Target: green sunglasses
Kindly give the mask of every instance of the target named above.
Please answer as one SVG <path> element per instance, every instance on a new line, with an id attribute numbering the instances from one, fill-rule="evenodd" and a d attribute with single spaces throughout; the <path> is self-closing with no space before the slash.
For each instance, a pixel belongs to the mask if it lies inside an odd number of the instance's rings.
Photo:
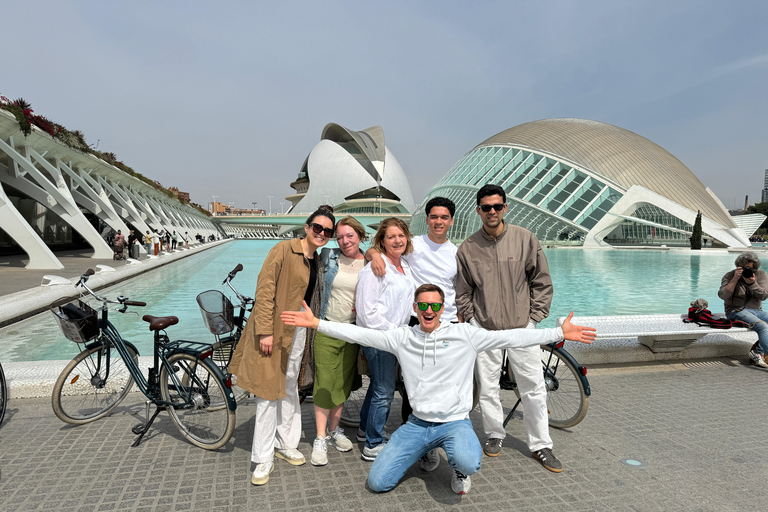
<path id="1" fill-rule="evenodd" d="M 418 303 L 415 303 L 420 311 L 427 311 L 428 308 L 431 308 L 433 312 L 439 312 L 443 305 L 444 304 L 440 303 L 416 302 Z"/>

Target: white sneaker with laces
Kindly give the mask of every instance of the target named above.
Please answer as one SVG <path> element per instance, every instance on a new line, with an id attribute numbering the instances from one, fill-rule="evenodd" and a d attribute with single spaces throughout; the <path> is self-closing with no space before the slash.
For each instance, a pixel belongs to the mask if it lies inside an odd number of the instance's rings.
<path id="1" fill-rule="evenodd" d="M 275 456 L 288 462 L 289 464 L 298 466 L 306 463 L 305 457 L 296 449 L 275 449 Z"/>
<path id="2" fill-rule="evenodd" d="M 326 438 L 316 437 L 314 441 L 310 461 L 313 466 L 325 466 L 328 462 L 326 440 Z"/>
<path id="3" fill-rule="evenodd" d="M 423 456 L 420 460 L 422 470 L 429 472 L 436 470 L 440 462 L 440 458 L 437 449 L 432 449 Z"/>
<path id="4" fill-rule="evenodd" d="M 344 434 L 344 430 L 338 425 L 335 430 L 330 433 L 328 437 L 331 441 L 336 450 L 342 452 L 347 452 L 353 450 L 353 445 L 349 438 Z"/>
<path id="5" fill-rule="evenodd" d="M 385 443 L 380 444 L 370 448 L 367 446 L 364 447 L 361 456 L 362 460 L 366 461 L 371 462 L 375 460 L 379 453 L 384 447 Z"/>
<path id="6" fill-rule="evenodd" d="M 272 461 L 268 462 L 262 463 L 257 464 L 252 474 L 252 484 L 257 485 L 262 485 L 266 484 L 269 480 L 269 476 L 274 469 L 274 465 Z"/>
<path id="7" fill-rule="evenodd" d="M 463 495 L 468 493 L 471 487 L 470 477 L 458 471 L 454 470 L 451 480 L 451 488 L 456 494 Z"/>

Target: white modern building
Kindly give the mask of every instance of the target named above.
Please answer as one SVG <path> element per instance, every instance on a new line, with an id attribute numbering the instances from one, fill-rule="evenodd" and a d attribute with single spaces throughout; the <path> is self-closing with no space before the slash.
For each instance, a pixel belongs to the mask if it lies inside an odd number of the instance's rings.
<path id="1" fill-rule="evenodd" d="M 414 210 L 415 205 L 411 191 L 403 169 L 385 144 L 384 133 L 380 126 L 375 126 L 359 131 L 353 131 L 331 122 L 323 129 L 320 142 L 312 149 L 301 168 L 297 180 L 290 185 L 297 191 L 286 198 L 292 205 L 288 213 L 311 213 L 324 204 L 333 205 L 335 214 L 342 215 L 359 213 L 380 214 L 406 214 Z"/>
<path id="2" fill-rule="evenodd" d="M 702 212 L 702 229 L 710 247 L 750 247 L 745 231 L 737 226 L 720 200 L 680 161 L 657 144 L 628 130 L 604 123 L 579 119 L 547 119 L 522 124 L 496 134 L 469 151 L 438 183 L 427 195 L 422 205 L 433 196 L 447 196 L 457 204 L 457 211 L 451 237 L 461 241 L 480 228 L 480 218 L 475 212 L 477 189 L 488 183 L 500 185 L 507 193 L 508 211 L 506 221 L 529 229 L 543 242 L 550 244 L 579 245 L 586 247 L 609 247 L 615 245 L 688 245 L 698 210 Z M 418 234 L 426 229 L 423 208 L 418 209 L 411 224 L 413 231 Z"/>

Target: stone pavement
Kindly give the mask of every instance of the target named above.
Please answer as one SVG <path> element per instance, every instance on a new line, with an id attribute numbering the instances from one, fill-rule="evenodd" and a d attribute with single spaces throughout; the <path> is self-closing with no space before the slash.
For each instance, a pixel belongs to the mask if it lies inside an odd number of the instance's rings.
<path id="1" fill-rule="evenodd" d="M 764 399 L 768 391 L 768 373 L 741 360 L 725 358 L 710 360 L 640 363 L 590 368 L 589 377 L 593 393 L 585 421 L 569 430 L 552 430 L 556 453 L 566 468 L 562 474 L 549 473 L 528 456 L 520 414 L 508 424 L 504 451 L 495 459 L 484 457 L 481 471 L 472 477 L 472 490 L 463 498 L 452 493 L 449 484 L 451 472 L 443 453 L 440 467 L 432 474 L 414 466 L 395 490 L 377 496 L 364 487 L 369 464 L 360 460 L 360 445 L 348 454 L 330 451 L 328 467 L 294 467 L 277 460 L 270 482 L 262 488 L 250 485 L 250 452 L 254 407 L 250 400 L 237 409 L 238 423 L 233 439 L 222 451 L 208 452 L 184 442 L 166 414 L 162 414 L 140 447 L 130 448 L 134 435 L 129 431 L 143 413 L 142 396 L 135 392 L 110 416 L 81 427 L 66 426 L 53 415 L 49 399 L 11 399 L 6 417 L 0 428 L 0 511 L 60 510 L 70 511 L 309 510 L 382 510 L 403 511 L 456 509 L 489 512 L 495 510 L 755 510 L 764 507 L 762 492 L 768 461 L 758 449 L 763 444 L 768 420 Z M 309 458 L 314 431 L 312 404 L 304 404 L 304 435 L 299 449 Z M 642 461 L 646 467 L 630 467 L 621 462 L 625 457 Z M 400 422 L 397 403 L 390 418 L 391 429 Z M 471 414 L 477 433 L 481 430 L 477 410 Z"/>

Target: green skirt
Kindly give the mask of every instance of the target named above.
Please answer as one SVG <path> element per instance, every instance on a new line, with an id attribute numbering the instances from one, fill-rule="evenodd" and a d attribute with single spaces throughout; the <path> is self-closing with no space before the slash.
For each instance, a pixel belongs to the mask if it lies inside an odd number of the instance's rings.
<path id="1" fill-rule="evenodd" d="M 330 409 L 343 403 L 348 399 L 357 375 L 357 357 L 359 346 L 317 332 L 314 340 L 315 366 L 313 401 L 315 405 L 324 409 Z"/>

